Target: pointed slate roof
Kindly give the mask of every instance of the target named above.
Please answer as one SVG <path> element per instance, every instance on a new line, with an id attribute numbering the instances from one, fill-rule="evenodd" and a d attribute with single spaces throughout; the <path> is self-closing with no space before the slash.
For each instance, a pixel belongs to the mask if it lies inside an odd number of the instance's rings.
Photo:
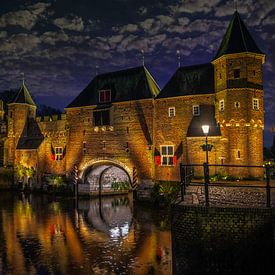
<path id="1" fill-rule="evenodd" d="M 237 11 L 236 11 L 233 16 L 222 41 L 218 51 L 214 59 L 216 59 L 222 56 L 222 55 L 236 53 L 249 52 L 263 54 L 256 44 Z"/>
<path id="2" fill-rule="evenodd" d="M 212 63 L 205 63 L 207 64 L 202 64 L 179 68 L 176 72 L 164 87 L 160 93 L 156 98 L 164 98 L 181 96 L 201 94 L 205 94 L 214 93 L 214 71 Z"/>
<path id="3" fill-rule="evenodd" d="M 20 138 L 19 139 L 16 149 L 23 150 L 29 150 L 38 149 L 42 142 L 43 142 L 44 138 L 43 134 L 42 134 L 38 124 L 35 120 L 34 118 L 28 118 L 28 120 L 27 120 Z"/>
<path id="4" fill-rule="evenodd" d="M 36 105 L 33 100 L 27 87 L 24 80 L 21 87 L 10 103 L 10 104 L 15 103 L 27 104 L 31 105 L 36 106 Z"/>
<path id="5" fill-rule="evenodd" d="M 215 107 L 212 105 L 200 105 L 200 115 L 198 116 L 193 116 L 187 131 L 187 137 L 203 137 L 205 136 L 202 130 L 202 125 L 206 124 L 210 126 L 209 128 L 209 132 L 208 136 L 221 136 L 221 133 L 220 128 L 216 121 L 215 116 Z"/>
<path id="6" fill-rule="evenodd" d="M 151 98 L 157 97 L 160 89 L 151 75 L 145 67 L 141 65 L 141 67 L 132 68 L 120 71 L 113 72 L 99 75 L 94 78 L 88 85 L 67 107 L 68 108 L 95 105 L 99 104 L 99 96 L 98 91 L 111 89 L 111 102 L 118 102 Z"/>

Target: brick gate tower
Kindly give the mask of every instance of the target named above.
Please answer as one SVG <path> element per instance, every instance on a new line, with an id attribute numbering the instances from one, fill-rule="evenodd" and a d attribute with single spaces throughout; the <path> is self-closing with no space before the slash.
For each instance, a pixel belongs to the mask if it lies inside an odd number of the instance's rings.
<path id="1" fill-rule="evenodd" d="M 216 112 L 216 118 L 221 128 L 222 134 L 227 140 L 227 153 L 225 157 L 225 163 L 240 165 L 263 165 L 263 139 L 264 117 L 263 86 L 263 71 L 262 67 L 264 62 L 265 56 L 257 46 L 239 15 L 236 11 L 229 25 L 215 58 L 212 62 L 214 66 L 214 75 L 216 102 L 215 106 Z M 249 175 L 257 176 L 260 171 L 250 169 Z M 244 173 L 243 169 L 240 173 Z"/>

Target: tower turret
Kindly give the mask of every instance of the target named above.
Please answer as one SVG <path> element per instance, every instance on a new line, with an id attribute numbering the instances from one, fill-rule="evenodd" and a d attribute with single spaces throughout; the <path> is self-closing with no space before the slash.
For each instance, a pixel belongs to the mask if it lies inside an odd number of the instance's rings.
<path id="1" fill-rule="evenodd" d="M 227 157 L 226 162 L 232 164 L 255 165 L 262 165 L 263 161 L 263 135 L 262 131 L 264 126 L 263 80 L 263 71 L 262 66 L 264 63 L 265 56 L 256 44 L 237 11 L 236 10 L 229 25 L 216 55 L 212 63 L 214 66 L 214 71 L 216 99 L 216 120 L 220 123 L 223 134 L 228 140 Z"/>
<path id="2" fill-rule="evenodd" d="M 14 159 L 15 151 L 19 138 L 25 135 L 23 131 L 26 123 L 27 123 L 28 118 L 35 118 L 36 114 L 36 106 L 32 98 L 26 85 L 23 79 L 22 85 L 19 90 L 16 94 L 13 99 L 8 105 L 8 128 L 9 150 L 9 154 L 8 160 L 9 164 L 13 164 Z"/>

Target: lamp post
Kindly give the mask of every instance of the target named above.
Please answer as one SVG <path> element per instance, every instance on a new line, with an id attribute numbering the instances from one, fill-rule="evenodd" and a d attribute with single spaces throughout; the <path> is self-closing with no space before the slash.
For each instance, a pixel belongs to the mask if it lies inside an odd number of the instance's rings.
<path id="1" fill-rule="evenodd" d="M 206 162 L 208 165 L 208 137 L 209 129 L 209 125 L 202 125 L 202 130 L 205 135 L 206 139 L 205 149 L 206 153 Z"/>
<path id="2" fill-rule="evenodd" d="M 208 141 L 209 125 L 202 125 L 202 130 L 205 135 L 206 139 L 205 149 L 206 153 L 206 161 L 203 166 L 204 166 L 204 176 L 205 198 L 205 204 L 208 208 L 209 204 L 209 193 L 208 189 L 209 181 L 209 174 L 208 157 L 208 149 L 209 151 Z"/>

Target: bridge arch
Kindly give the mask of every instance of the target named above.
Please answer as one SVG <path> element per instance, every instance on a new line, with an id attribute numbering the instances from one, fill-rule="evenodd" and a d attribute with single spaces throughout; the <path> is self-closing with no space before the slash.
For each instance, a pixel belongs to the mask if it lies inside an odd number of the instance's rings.
<path id="1" fill-rule="evenodd" d="M 105 192 L 109 191 L 126 190 L 132 189 L 132 173 L 131 169 L 124 164 L 110 159 L 99 159 L 93 160 L 88 162 L 81 167 L 80 168 L 79 178 L 80 178 L 82 183 L 90 186 L 90 191 L 97 191 L 99 190 Z"/>

